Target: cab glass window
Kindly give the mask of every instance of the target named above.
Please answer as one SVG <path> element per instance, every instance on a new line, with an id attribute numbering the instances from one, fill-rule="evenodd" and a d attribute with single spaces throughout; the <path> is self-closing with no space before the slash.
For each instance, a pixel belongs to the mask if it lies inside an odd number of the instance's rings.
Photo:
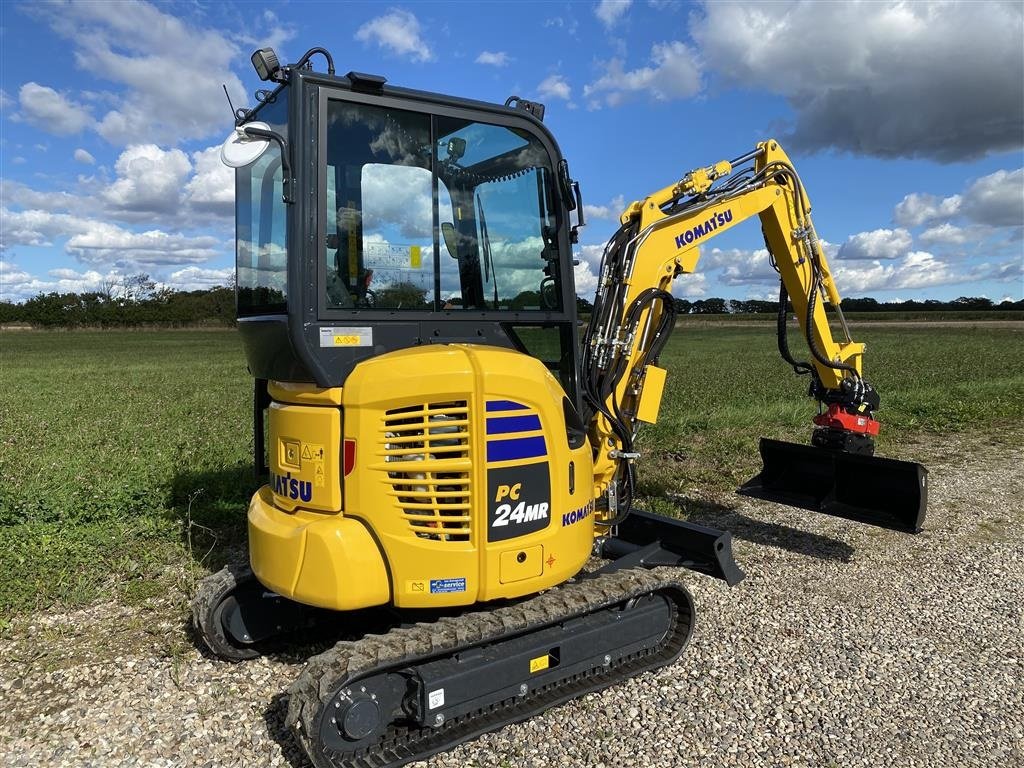
<path id="1" fill-rule="evenodd" d="M 327 100 L 325 172 L 321 193 L 325 201 L 322 288 L 326 310 L 452 311 L 456 310 L 561 311 L 552 165 L 544 146 L 526 130 L 339 100 Z"/>
<path id="2" fill-rule="evenodd" d="M 286 206 L 283 200 L 283 179 L 280 150 L 273 142 L 256 161 L 235 171 L 236 235 L 236 278 L 238 315 L 246 315 L 285 311 L 287 292 Z M 270 128 L 287 138 L 288 107 L 287 103 L 288 89 L 282 89 L 260 108 L 255 119 L 268 123 Z"/>
<path id="3" fill-rule="evenodd" d="M 465 308 L 520 311 L 561 309 L 553 182 L 550 158 L 540 142 L 526 131 L 445 117 L 437 117 L 438 173 L 450 194 L 452 209 L 440 208 L 440 226 L 451 257 L 458 263 L 459 286 L 458 305 Z"/>
<path id="4" fill-rule="evenodd" d="M 349 309 L 430 310 L 434 308 L 435 289 L 430 120 L 429 115 L 339 101 L 328 102 L 327 141 L 325 275 L 326 304 L 329 309 Z"/>

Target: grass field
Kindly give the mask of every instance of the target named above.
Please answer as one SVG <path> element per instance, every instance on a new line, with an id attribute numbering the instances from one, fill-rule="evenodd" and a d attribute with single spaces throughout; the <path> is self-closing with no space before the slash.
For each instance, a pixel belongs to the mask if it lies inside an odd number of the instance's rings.
<path id="1" fill-rule="evenodd" d="M 79 605 L 106 598 L 135 602 L 161 592 L 169 581 L 216 563 L 221 548 L 244 540 L 244 508 L 255 486 L 251 473 L 251 385 L 238 339 L 234 332 L 8 332 L 0 340 L 0 615 L 54 605 Z M 653 496 L 669 493 L 724 495 L 758 467 L 756 446 L 759 435 L 806 441 L 815 405 L 805 396 L 807 381 L 794 376 L 778 357 L 771 326 L 680 328 L 661 359 L 671 372 L 661 420 L 642 434 L 641 492 Z M 907 447 L 930 432 L 971 430 L 998 433 L 1003 425 L 1024 423 L 1024 334 L 1015 328 L 962 327 L 862 328 L 857 337 L 868 344 L 868 376 L 883 394 L 881 453 L 906 457 Z"/>

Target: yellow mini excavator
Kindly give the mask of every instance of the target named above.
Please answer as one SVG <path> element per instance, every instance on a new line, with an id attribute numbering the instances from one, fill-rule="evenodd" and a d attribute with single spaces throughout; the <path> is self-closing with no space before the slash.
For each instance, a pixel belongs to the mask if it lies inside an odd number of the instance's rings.
<path id="1" fill-rule="evenodd" d="M 227 568 L 203 581 L 194 602 L 194 625 L 210 651 L 227 660 L 250 659 L 278 642 L 324 628 L 349 638 L 311 660 L 290 690 L 288 723 L 316 767 L 399 766 L 678 658 L 689 638 L 695 610 L 679 566 L 735 584 L 744 576 L 732 558 L 730 534 L 634 509 L 637 428 L 656 421 L 666 379 L 657 362 L 676 321 L 671 280 L 696 269 L 700 244 L 756 215 L 780 281 L 779 348 L 784 361 L 806 377 L 819 409 L 808 446 L 761 440 L 763 471 L 740 492 L 909 532 L 920 531 L 926 507 L 925 468 L 872 455 L 879 396 L 862 375 L 863 344 L 852 341 L 799 177 L 780 145 L 769 139 L 735 160 L 697 169 L 626 209 L 603 255 L 593 312 L 585 329 L 577 325 L 572 246 L 584 221 L 580 188 L 543 121 L 544 105 L 513 96 L 501 106 L 388 86 L 383 77 L 353 72 L 336 77 L 329 52 L 316 47 L 292 65 L 281 65 L 270 48 L 255 52 L 252 63 L 267 86 L 252 109 L 239 109 L 221 157 L 236 170 L 237 320 L 254 383 L 255 465 L 267 477 L 248 509 L 249 566 Z M 810 352 L 807 362 L 793 357 L 787 342 L 786 311 L 790 302 Z M 829 315 L 837 317 L 842 336 L 833 338 Z M 322 56 L 328 72 L 313 70 Z"/>

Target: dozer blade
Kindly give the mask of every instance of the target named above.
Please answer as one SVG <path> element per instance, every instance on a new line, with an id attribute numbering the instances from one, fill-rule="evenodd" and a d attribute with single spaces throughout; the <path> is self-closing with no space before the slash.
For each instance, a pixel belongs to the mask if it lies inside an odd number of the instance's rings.
<path id="1" fill-rule="evenodd" d="M 602 556 L 614 560 L 617 567 L 634 567 L 639 565 L 649 568 L 663 566 L 684 567 L 724 581 L 730 586 L 734 586 L 744 578 L 744 574 L 733 558 L 731 533 L 635 509 L 617 527 L 616 535 L 605 540 L 602 547 Z"/>
<path id="2" fill-rule="evenodd" d="M 738 489 L 738 493 L 900 531 L 916 533 L 922 530 L 927 506 L 927 470 L 917 463 L 843 452 L 761 438 L 759 448 L 763 464 L 762 472 Z"/>

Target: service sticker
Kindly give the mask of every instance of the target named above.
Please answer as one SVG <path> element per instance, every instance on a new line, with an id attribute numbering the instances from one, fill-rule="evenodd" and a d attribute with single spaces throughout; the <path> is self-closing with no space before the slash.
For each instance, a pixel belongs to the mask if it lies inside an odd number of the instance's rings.
<path id="1" fill-rule="evenodd" d="M 435 594 L 440 593 L 457 593 L 466 591 L 466 578 L 462 577 L 460 578 L 454 578 L 430 580 L 430 592 Z"/>

